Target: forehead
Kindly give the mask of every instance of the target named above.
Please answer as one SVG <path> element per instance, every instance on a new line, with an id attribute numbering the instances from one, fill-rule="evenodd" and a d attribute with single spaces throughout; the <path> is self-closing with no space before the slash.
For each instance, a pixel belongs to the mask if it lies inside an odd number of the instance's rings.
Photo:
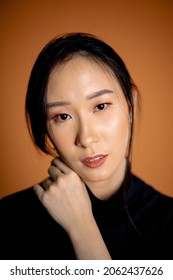
<path id="1" fill-rule="evenodd" d="M 110 68 L 102 63 L 97 62 L 90 58 L 84 57 L 80 55 L 75 55 L 73 58 L 61 65 L 57 65 L 53 70 L 50 75 L 48 82 L 47 91 L 47 98 L 50 99 L 57 97 L 66 97 L 74 91 L 76 95 L 79 93 L 85 96 L 86 95 L 96 91 L 101 90 L 105 88 L 113 89 L 121 93 L 121 88 L 117 79 L 112 72 Z"/>

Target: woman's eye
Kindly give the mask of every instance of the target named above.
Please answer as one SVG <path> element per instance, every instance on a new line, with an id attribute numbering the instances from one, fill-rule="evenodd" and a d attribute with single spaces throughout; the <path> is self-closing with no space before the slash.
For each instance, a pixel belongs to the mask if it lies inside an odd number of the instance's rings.
<path id="1" fill-rule="evenodd" d="M 60 114 L 56 116 L 55 119 L 56 122 L 63 122 L 69 119 L 71 119 L 71 116 L 67 114 Z"/>
<path id="2" fill-rule="evenodd" d="M 106 109 L 107 107 L 110 103 L 102 103 L 100 104 L 95 107 L 95 111 L 100 111 Z"/>

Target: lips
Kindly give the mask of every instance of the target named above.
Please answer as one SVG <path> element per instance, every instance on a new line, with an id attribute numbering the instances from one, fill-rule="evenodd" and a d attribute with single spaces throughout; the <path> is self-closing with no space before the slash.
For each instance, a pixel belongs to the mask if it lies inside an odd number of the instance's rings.
<path id="1" fill-rule="evenodd" d="M 85 158 L 81 161 L 86 167 L 91 168 L 96 168 L 101 166 L 102 165 L 103 165 L 107 158 L 107 155 L 102 154 L 98 154 L 92 157 L 87 157 Z"/>

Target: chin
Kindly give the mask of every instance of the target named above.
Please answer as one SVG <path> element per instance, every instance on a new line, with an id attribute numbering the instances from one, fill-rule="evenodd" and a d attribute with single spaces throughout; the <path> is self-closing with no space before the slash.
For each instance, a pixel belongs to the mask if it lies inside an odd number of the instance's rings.
<path id="1" fill-rule="evenodd" d="M 104 181 L 108 179 L 111 175 L 106 172 L 102 173 L 104 172 L 98 172 L 98 174 L 93 174 L 89 176 L 85 175 L 87 176 L 82 176 L 80 177 L 84 180 L 82 181 L 96 183 Z"/>

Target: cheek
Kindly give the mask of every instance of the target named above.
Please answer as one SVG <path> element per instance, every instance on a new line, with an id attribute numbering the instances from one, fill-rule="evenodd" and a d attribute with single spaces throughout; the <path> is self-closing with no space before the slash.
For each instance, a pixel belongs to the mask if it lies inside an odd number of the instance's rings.
<path id="1" fill-rule="evenodd" d="M 53 127 L 49 126 L 48 132 L 48 136 L 50 141 L 56 150 L 59 155 L 61 156 L 64 152 L 65 151 L 67 151 L 67 147 L 69 147 L 70 141 L 71 139 L 65 135 L 63 135 L 65 134 L 61 132 L 63 131 L 57 131 L 56 127 Z"/>
<path id="2" fill-rule="evenodd" d="M 69 145 L 70 145 L 69 137 L 61 137 L 59 134 L 59 137 L 56 137 L 55 134 L 52 138 L 51 136 L 51 141 L 53 145 L 57 151 L 60 156 L 62 156 L 62 154 L 67 153 Z"/>
<path id="3" fill-rule="evenodd" d="M 124 120 L 124 122 L 120 122 L 112 123 L 110 124 L 108 133 L 107 134 L 108 137 L 105 139 L 107 144 L 107 148 L 108 152 L 111 152 L 111 156 L 112 154 L 111 160 L 113 160 L 112 167 L 116 163 L 123 159 L 128 154 L 129 138 L 130 133 L 129 124 L 127 120 Z"/>
<path id="4" fill-rule="evenodd" d="M 106 138 L 107 137 L 112 138 L 114 142 L 115 145 L 116 143 L 119 145 L 121 145 L 119 144 L 125 141 L 126 143 L 129 137 L 129 122 L 127 116 L 124 115 L 117 118 L 112 118 L 107 125 L 104 126 L 104 128 L 103 132 Z"/>

